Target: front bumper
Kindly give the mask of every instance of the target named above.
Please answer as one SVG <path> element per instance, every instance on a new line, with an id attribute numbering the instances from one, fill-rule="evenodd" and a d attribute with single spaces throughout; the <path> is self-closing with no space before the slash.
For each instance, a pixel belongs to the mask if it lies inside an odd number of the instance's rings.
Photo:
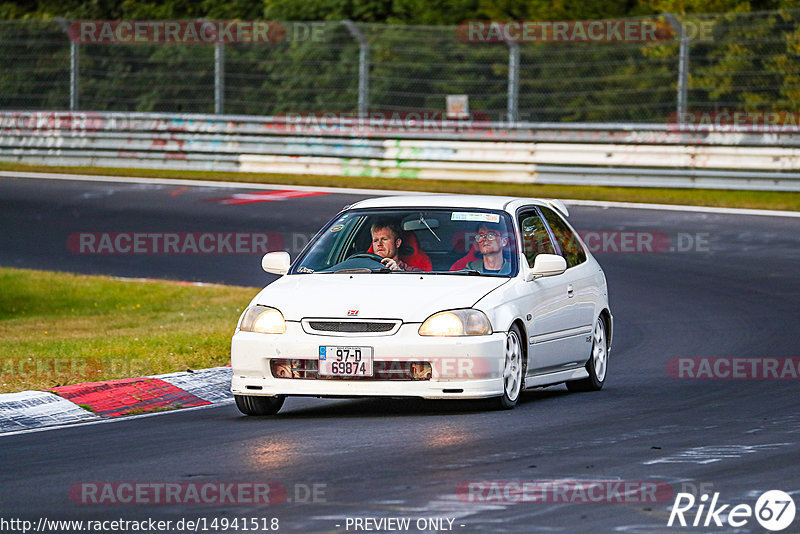
<path id="1" fill-rule="evenodd" d="M 499 332 L 485 336 L 443 337 L 423 337 L 418 334 L 418 324 L 405 324 L 392 336 L 336 336 L 314 335 L 304 332 L 298 322 L 287 322 L 287 331 L 283 334 L 265 334 L 237 331 L 232 338 L 231 360 L 233 375 L 231 390 L 236 395 L 292 395 L 346 397 L 374 396 L 379 397 L 416 397 L 432 399 L 463 398 L 479 399 L 502 395 L 505 333 Z M 399 362 L 422 361 L 431 362 L 432 376 L 426 380 L 387 380 L 363 378 L 355 379 L 336 378 L 330 379 L 274 378 L 270 370 L 270 359 L 283 359 L 317 360 L 320 346 L 368 346 L 373 348 L 374 362 Z"/>

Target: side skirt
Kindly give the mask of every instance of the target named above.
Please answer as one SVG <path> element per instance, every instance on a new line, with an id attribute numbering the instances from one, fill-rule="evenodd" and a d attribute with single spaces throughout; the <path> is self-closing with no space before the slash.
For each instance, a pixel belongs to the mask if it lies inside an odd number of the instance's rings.
<path id="1" fill-rule="evenodd" d="M 588 372 L 585 367 L 578 368 L 562 371 L 525 377 L 524 388 L 558 384 L 563 382 L 582 379 L 589 376 Z"/>

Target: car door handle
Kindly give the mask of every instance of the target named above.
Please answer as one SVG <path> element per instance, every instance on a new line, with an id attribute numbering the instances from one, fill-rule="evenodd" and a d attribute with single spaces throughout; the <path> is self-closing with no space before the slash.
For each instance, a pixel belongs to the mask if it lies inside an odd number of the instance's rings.
<path id="1" fill-rule="evenodd" d="M 571 298 L 575 297 L 574 296 L 574 289 L 572 285 L 570 283 L 567 288 L 568 297 Z"/>

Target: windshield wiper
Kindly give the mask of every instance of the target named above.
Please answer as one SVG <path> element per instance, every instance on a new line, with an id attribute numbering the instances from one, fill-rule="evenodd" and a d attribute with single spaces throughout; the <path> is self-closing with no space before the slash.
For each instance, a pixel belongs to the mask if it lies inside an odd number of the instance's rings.
<path id="1" fill-rule="evenodd" d="M 461 269 L 457 271 L 450 271 L 450 273 L 455 274 L 477 275 L 481 275 L 484 274 L 475 269 L 470 269 L 464 268 L 466 269 Z"/>
<path id="2" fill-rule="evenodd" d="M 376 269 L 371 269 L 363 267 L 361 268 L 352 268 L 342 269 L 334 271 L 328 271 L 335 273 L 387 273 L 392 271 L 387 267 L 383 267 Z"/>

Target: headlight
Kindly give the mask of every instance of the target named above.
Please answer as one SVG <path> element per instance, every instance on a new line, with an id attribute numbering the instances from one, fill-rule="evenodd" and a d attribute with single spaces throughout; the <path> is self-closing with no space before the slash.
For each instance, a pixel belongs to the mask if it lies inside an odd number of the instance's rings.
<path id="1" fill-rule="evenodd" d="M 240 327 L 240 331 L 274 334 L 281 334 L 285 332 L 286 328 L 284 317 L 279 310 L 257 305 L 248 308 L 243 315 Z"/>
<path id="2" fill-rule="evenodd" d="M 472 309 L 464 309 L 439 312 L 426 319 L 419 329 L 419 334 L 425 336 L 453 336 L 486 335 L 492 334 L 492 328 L 489 320 L 483 312 Z"/>

